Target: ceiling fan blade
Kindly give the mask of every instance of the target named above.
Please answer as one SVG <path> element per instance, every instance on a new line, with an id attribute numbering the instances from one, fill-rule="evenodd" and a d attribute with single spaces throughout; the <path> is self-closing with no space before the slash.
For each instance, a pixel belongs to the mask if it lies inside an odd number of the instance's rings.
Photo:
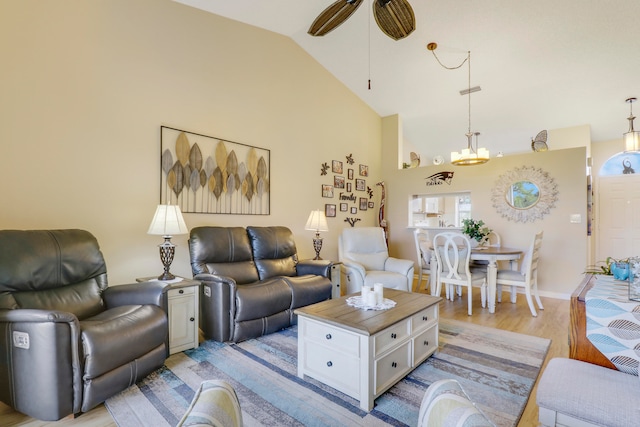
<path id="1" fill-rule="evenodd" d="M 323 36 L 337 27 L 347 20 L 356 10 L 361 4 L 362 0 L 338 0 L 328 7 L 317 17 L 308 30 L 308 34 L 315 36 Z"/>
<path id="2" fill-rule="evenodd" d="M 399 40 L 406 37 L 415 30 L 415 18 L 413 10 L 407 0 L 375 0 L 373 7 L 374 16 L 378 26 L 386 35 L 395 40 Z"/>

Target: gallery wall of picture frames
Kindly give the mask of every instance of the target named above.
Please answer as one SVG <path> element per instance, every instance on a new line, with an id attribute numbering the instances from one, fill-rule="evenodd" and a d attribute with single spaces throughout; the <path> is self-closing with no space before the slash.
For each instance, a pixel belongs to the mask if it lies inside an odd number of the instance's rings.
<path id="1" fill-rule="evenodd" d="M 321 185 L 321 195 L 325 202 L 325 217 L 332 218 L 345 215 L 344 221 L 348 223 L 353 227 L 361 219 L 356 216 L 363 212 L 374 208 L 373 190 L 367 182 L 369 175 L 369 166 L 364 164 L 357 164 L 352 154 L 345 155 L 345 160 L 332 160 L 330 164 L 326 162 L 321 164 L 320 175 L 328 178 L 327 182 Z"/>

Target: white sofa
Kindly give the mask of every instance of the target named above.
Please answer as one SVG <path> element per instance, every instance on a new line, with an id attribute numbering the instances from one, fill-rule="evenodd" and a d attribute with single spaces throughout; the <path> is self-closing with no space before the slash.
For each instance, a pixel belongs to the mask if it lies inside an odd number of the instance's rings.
<path id="1" fill-rule="evenodd" d="M 555 358 L 550 360 L 539 381 L 536 398 L 539 409 L 539 421 L 542 426 L 593 427 L 634 427 L 640 425 L 640 379 L 636 376 L 593 364 L 566 358 Z"/>

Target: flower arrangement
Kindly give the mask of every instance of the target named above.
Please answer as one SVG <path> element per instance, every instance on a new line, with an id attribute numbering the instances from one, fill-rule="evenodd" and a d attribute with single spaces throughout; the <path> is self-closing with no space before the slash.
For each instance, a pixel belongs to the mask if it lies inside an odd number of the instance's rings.
<path id="1" fill-rule="evenodd" d="M 482 220 L 477 221 L 473 219 L 463 219 L 463 226 L 462 233 L 466 235 L 471 239 L 476 240 L 479 244 L 483 244 L 487 240 L 489 235 L 492 231 L 492 229 L 488 228 Z"/>
<path id="2" fill-rule="evenodd" d="M 612 268 L 615 269 L 615 265 L 619 263 L 629 263 L 629 258 L 621 259 L 616 259 L 612 257 L 607 257 L 605 261 L 600 261 L 594 266 L 588 266 L 585 273 L 597 274 L 606 275 L 614 275 Z"/>

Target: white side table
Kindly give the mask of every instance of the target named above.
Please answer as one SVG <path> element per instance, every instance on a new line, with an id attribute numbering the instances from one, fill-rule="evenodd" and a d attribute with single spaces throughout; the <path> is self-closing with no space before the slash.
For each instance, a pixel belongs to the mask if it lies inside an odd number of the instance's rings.
<path id="1" fill-rule="evenodd" d="M 171 286 L 167 293 L 168 301 L 169 348 L 171 354 L 198 347 L 199 345 L 199 288 L 202 282 L 194 280 L 183 278 L 179 281 L 167 281 Z M 136 280 L 140 282 L 144 281 L 159 280 L 154 278 L 141 278 Z"/>
<path id="2" fill-rule="evenodd" d="M 343 279 L 343 275 L 342 262 L 337 261 L 332 263 L 331 268 L 332 295 L 333 300 L 341 297 L 343 293 L 341 289 L 341 284 L 344 283 Z"/>

